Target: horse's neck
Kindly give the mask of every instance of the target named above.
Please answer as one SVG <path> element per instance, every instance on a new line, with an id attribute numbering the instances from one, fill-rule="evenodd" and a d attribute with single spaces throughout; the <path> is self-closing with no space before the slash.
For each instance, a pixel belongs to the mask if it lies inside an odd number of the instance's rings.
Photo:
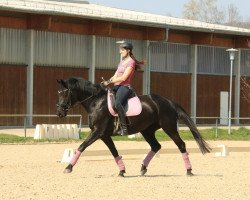
<path id="1" fill-rule="evenodd" d="M 102 106 L 104 106 L 103 104 L 106 100 L 107 93 L 104 93 L 95 95 L 91 98 L 90 98 L 85 102 L 83 102 L 81 103 L 84 108 L 88 114 L 90 114 L 94 112 L 96 112 L 96 110 Z"/>

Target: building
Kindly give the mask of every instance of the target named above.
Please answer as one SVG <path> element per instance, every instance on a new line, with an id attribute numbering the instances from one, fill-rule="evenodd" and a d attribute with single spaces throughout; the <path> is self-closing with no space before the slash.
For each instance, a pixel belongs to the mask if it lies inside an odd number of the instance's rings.
<path id="1" fill-rule="evenodd" d="M 0 114 L 55 114 L 57 99 L 57 86 L 56 79 L 63 79 L 72 76 L 80 76 L 95 82 L 101 82 L 101 77 L 109 78 L 114 72 L 119 59 L 118 49 L 116 41 L 121 40 L 131 41 L 135 47 L 134 55 L 139 59 L 145 59 L 147 63 L 143 70 L 136 72 L 133 82 L 134 87 L 138 94 L 156 93 L 173 100 L 181 105 L 194 117 L 220 117 L 220 91 L 229 91 L 230 60 L 226 48 L 238 48 L 237 58 L 234 65 L 232 117 L 250 117 L 250 103 L 241 96 L 242 75 L 250 84 L 250 30 L 241 28 L 218 25 L 195 21 L 112 8 L 91 4 L 85 1 L 11 0 L 2 0 L 0 4 L 0 72 L 1 76 L 0 83 Z M 0 125 L 23 125 L 23 119 L 19 117 L 0 117 Z M 51 118 L 35 118 L 29 123 L 60 123 L 59 119 Z M 86 114 L 78 105 L 69 113 L 84 114 L 84 124 L 88 123 Z M 200 123 L 215 123 L 215 119 L 196 119 Z"/>

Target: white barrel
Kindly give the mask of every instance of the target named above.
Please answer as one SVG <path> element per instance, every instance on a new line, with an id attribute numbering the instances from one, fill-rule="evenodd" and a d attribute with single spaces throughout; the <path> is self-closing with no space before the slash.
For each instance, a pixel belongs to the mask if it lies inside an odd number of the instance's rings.
<path id="1" fill-rule="evenodd" d="M 41 124 L 37 124 L 36 127 L 34 135 L 34 139 L 41 139 L 41 129 L 42 125 Z"/>
<path id="2" fill-rule="evenodd" d="M 79 139 L 79 129 L 77 124 L 73 124 L 72 126 L 73 130 L 73 134 L 74 134 L 73 138 L 75 139 Z"/>
<path id="3" fill-rule="evenodd" d="M 67 139 L 68 139 L 68 133 L 67 128 L 65 124 L 62 124 L 61 127 L 61 137 Z"/>

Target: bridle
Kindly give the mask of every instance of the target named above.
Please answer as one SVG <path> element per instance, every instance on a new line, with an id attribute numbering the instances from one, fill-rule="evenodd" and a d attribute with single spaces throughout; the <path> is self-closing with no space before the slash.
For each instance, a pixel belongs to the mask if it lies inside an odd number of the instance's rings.
<path id="1" fill-rule="evenodd" d="M 72 94 L 72 93 L 71 89 L 65 89 L 61 91 L 58 91 L 59 94 L 63 92 L 64 92 L 68 91 L 67 98 L 68 98 L 67 101 L 68 99 L 67 103 L 57 104 L 55 105 L 62 110 L 67 112 L 70 109 L 74 106 L 82 103 L 90 99 L 94 96 L 94 93 L 92 92 L 91 96 L 90 96 L 85 99 L 84 99 L 73 105 L 72 106 L 71 98 L 70 98 Z"/>
<path id="2" fill-rule="evenodd" d="M 72 91 L 69 89 L 65 89 L 61 91 L 58 91 L 58 94 L 67 92 L 68 90 L 67 99 L 68 97 L 67 101 L 68 99 L 67 103 L 66 103 L 58 104 L 60 103 L 56 104 L 57 107 L 64 111 L 68 111 L 72 106 L 70 95 L 72 94 Z"/>

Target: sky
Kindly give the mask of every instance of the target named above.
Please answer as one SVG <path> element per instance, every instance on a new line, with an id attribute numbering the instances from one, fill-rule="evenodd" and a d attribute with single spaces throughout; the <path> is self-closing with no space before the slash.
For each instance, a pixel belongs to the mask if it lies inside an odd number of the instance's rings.
<path id="1" fill-rule="evenodd" d="M 183 5 L 189 1 L 187 0 L 87 0 L 91 3 L 106 6 L 125 9 L 137 11 L 163 15 L 168 16 L 178 17 L 180 18 L 182 17 Z M 250 0 L 217 0 L 217 4 L 220 9 L 227 9 L 228 5 L 230 4 L 234 4 L 238 9 L 240 15 L 243 19 L 243 21 L 250 20 L 250 11 L 249 13 L 250 5 Z"/>

